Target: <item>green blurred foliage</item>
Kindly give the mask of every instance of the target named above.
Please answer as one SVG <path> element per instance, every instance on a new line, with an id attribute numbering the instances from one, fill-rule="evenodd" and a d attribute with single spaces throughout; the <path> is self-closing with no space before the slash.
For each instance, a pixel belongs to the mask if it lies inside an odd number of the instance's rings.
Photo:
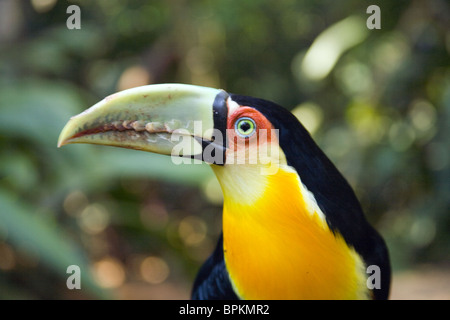
<path id="1" fill-rule="evenodd" d="M 153 83 L 176 82 L 224 88 L 228 91 L 272 100 L 292 110 L 310 131 L 317 142 L 352 184 L 369 219 L 387 240 L 395 271 L 427 263 L 440 264 L 450 261 L 449 203 L 450 41 L 449 7 L 446 1 L 374 1 L 381 9 L 381 30 L 369 30 L 365 26 L 367 3 L 355 0 L 279 1 L 196 1 L 82 0 L 76 1 L 38 0 L 28 1 L 2 0 L 0 4 L 0 299 L 29 298 L 187 298 L 196 271 L 212 250 L 221 228 L 221 195 L 207 165 L 176 166 L 166 157 L 134 151 L 86 145 L 73 145 L 60 149 L 55 148 L 59 132 L 70 117 L 89 107 L 105 96 L 126 88 Z M 68 290 L 66 267 L 72 264 L 79 265 L 83 271 L 83 290 Z M 71 3 L 81 7 L 81 30 L 68 30 L 66 9 Z"/>

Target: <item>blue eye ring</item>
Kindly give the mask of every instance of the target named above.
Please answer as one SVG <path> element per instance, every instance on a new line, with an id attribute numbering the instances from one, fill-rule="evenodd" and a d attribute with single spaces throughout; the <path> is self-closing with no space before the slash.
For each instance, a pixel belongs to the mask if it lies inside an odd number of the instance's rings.
<path id="1" fill-rule="evenodd" d="M 240 137 L 244 138 L 248 138 L 252 136 L 256 131 L 257 126 L 254 120 L 248 117 L 240 117 L 235 123 L 235 131 Z"/>

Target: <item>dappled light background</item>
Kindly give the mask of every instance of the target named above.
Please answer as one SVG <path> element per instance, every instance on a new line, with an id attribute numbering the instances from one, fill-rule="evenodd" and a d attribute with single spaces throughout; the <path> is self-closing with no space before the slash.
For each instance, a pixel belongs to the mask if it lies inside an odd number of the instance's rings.
<path id="1" fill-rule="evenodd" d="M 171 82 L 197 84 L 275 101 L 289 109 L 298 117 L 354 188 L 368 218 L 386 239 L 390 251 L 394 273 L 391 297 L 397 299 L 450 299 L 450 227 L 449 202 L 450 44 L 449 3 L 443 0 L 373 1 L 381 10 L 381 30 L 369 30 L 366 26 L 368 2 L 352 0 L 212 1 L 30 0 L 0 0 L 0 299 L 188 299 L 196 272 L 215 247 L 221 228 L 221 190 L 207 165 L 175 166 L 167 157 L 136 151 L 86 145 L 72 145 L 57 150 L 57 137 L 67 120 L 113 92 L 141 85 Z M 81 290 L 69 290 L 66 285 L 69 265 L 79 265 L 82 274 Z M 81 29 L 68 30 L 66 9 L 73 3 L 81 8 Z"/>

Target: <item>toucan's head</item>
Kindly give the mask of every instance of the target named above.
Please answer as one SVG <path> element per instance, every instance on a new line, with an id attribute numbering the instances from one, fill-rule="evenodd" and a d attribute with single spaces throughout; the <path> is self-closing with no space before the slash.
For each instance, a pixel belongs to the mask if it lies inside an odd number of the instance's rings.
<path id="1" fill-rule="evenodd" d="M 250 202 L 251 195 L 261 194 L 266 176 L 276 173 L 279 167 L 287 164 L 284 148 L 294 150 L 299 153 L 298 147 L 292 148 L 293 143 L 307 144 L 311 139 L 305 129 L 290 112 L 271 102 L 260 99 L 232 94 L 218 89 L 182 84 L 158 84 L 134 88 L 111 95 L 69 121 L 60 134 L 58 146 L 73 143 L 84 143 L 106 145 L 147 151 L 172 156 L 173 162 L 179 163 L 188 158 L 198 159 L 211 164 L 224 190 L 232 191 L 239 197 L 239 189 L 245 189 Z"/>
<path id="2" fill-rule="evenodd" d="M 326 158 L 294 115 L 285 109 L 272 102 L 256 98 L 232 94 L 218 89 L 182 84 L 157 84 L 134 88 L 119 92 L 107 97 L 82 113 L 71 118 L 60 134 L 58 146 L 73 143 L 82 143 L 106 145 L 147 151 L 172 156 L 172 162 L 179 163 L 190 158 L 200 160 L 212 165 L 227 199 L 238 198 L 240 202 L 250 203 L 262 195 L 270 177 L 278 172 L 279 167 L 286 167 L 296 170 L 302 179 L 311 180 L 311 188 L 318 186 L 322 175 L 329 175 L 321 167 L 331 165 Z"/>

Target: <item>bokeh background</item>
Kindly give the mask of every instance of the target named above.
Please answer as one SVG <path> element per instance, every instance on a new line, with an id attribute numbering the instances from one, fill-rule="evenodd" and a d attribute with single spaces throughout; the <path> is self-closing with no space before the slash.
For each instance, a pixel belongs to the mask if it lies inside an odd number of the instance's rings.
<path id="1" fill-rule="evenodd" d="M 396 299 L 450 299 L 450 175 L 449 171 L 450 129 L 450 19 L 449 3 L 443 0 L 383 1 L 282 0 L 278 1 L 178 0 L 153 1 L 123 0 L 70 1 L 54 0 L 0 0 L 0 299 L 187 299 L 197 270 L 214 248 L 221 228 L 221 193 L 208 165 L 176 166 L 166 157 L 135 151 L 88 145 L 71 145 L 57 150 L 56 144 L 59 133 L 68 119 L 110 94 L 127 88 L 154 83 L 179 82 L 222 88 L 228 91 L 272 100 L 293 111 L 353 186 L 369 219 L 386 239 L 390 251 L 394 272 L 391 298 Z M 369 30 L 366 26 L 367 8 L 372 3 L 381 8 L 381 30 Z M 68 265 L 79 265 L 82 275 L 82 290 L 67 290 Z M 65 24 L 70 15 L 65 11 L 73 3 L 81 8 L 81 29 L 69 30 Z"/>

